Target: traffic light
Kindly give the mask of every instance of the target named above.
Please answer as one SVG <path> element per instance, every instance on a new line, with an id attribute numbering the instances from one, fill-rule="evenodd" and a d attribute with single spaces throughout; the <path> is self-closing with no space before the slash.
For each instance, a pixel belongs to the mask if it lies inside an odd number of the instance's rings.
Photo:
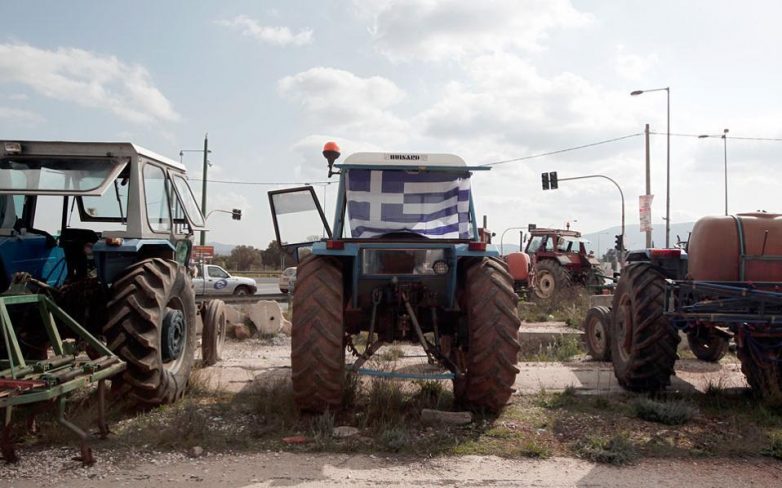
<path id="1" fill-rule="evenodd" d="M 558 189 L 558 179 L 557 172 L 550 172 L 549 174 L 549 178 L 550 188 L 553 189 Z"/>
<path id="2" fill-rule="evenodd" d="M 542 178 L 542 190 L 546 190 L 550 189 L 550 186 L 549 173 L 544 172 L 541 176 Z"/>
<path id="3" fill-rule="evenodd" d="M 240 209 L 232 209 L 232 219 L 235 220 L 241 220 L 242 214 L 242 210 Z"/>
<path id="4" fill-rule="evenodd" d="M 620 234 L 615 236 L 615 249 L 619 251 L 623 250 L 623 235 Z"/>

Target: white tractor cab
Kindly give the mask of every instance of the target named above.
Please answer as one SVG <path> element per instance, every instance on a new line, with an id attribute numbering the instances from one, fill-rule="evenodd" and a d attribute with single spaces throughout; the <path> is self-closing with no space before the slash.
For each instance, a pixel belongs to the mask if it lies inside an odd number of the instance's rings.
<path id="1" fill-rule="evenodd" d="M 22 141 L 0 141 L 0 291 L 5 291 L 16 273 L 27 273 L 50 293 L 58 304 L 95 336 L 105 336 L 108 346 L 129 364 L 121 379 L 136 399 L 151 405 L 171 402 L 182 395 L 193 361 L 196 327 L 194 294 L 185 268 L 192 248 L 190 237 L 204 226 L 204 218 L 189 187 L 184 165 L 131 143 Z M 22 352 L 35 355 L 46 352 L 47 342 L 34 318 L 19 317 Z M 135 307 L 127 307 L 128 300 L 135 300 Z"/>

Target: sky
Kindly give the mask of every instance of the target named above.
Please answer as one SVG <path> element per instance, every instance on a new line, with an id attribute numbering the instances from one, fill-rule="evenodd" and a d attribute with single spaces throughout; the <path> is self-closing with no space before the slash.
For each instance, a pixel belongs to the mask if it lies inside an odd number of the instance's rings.
<path id="1" fill-rule="evenodd" d="M 651 124 L 652 223 L 664 227 L 666 167 L 666 91 L 630 96 L 632 90 L 670 87 L 671 133 L 720 135 L 728 127 L 727 151 L 730 212 L 782 210 L 777 200 L 782 141 L 760 141 L 741 138 L 782 138 L 782 65 L 774 53 L 782 43 L 782 3 L 771 1 L 728 1 L 448 0 L 196 1 L 1 1 L 0 8 L 4 26 L 0 39 L 0 139 L 131 141 L 177 160 L 181 149 L 200 149 L 208 131 L 211 163 L 207 210 L 242 208 L 242 222 L 217 212 L 210 217 L 208 241 L 264 247 L 274 238 L 266 191 L 287 186 L 245 184 L 326 181 L 326 164 L 320 152 L 325 141 L 337 141 L 344 157 L 357 151 L 440 152 L 458 154 L 471 164 L 482 164 L 549 152 L 640 133 Z M 621 205 L 616 187 L 601 179 L 564 182 L 554 192 L 541 190 L 540 172 L 557 171 L 560 178 L 596 174 L 611 176 L 625 191 L 627 223 L 638 223 L 638 196 L 644 193 L 644 139 L 637 135 L 613 143 L 495 166 L 472 177 L 477 215 L 487 215 L 490 228 L 498 233 L 513 226 L 572 226 L 587 233 L 618 225 Z M 721 138 L 670 137 L 671 222 L 685 222 L 724 212 L 724 147 Z M 187 151 L 182 158 L 192 179 L 201 179 L 201 154 Z M 336 184 L 315 187 L 333 217 Z M 199 201 L 201 181 L 191 181 Z"/>

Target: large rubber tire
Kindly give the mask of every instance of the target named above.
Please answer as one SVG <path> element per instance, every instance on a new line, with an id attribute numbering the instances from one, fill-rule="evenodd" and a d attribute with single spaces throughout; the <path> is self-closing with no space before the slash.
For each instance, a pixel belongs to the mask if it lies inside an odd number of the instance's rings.
<path id="1" fill-rule="evenodd" d="M 741 363 L 741 368 L 754 394 L 774 405 L 782 406 L 782 349 L 777 338 L 749 337 L 745 336 L 739 342 L 737 349 L 737 355 Z"/>
<path id="2" fill-rule="evenodd" d="M 293 298 L 293 309 L 291 338 L 292 346 L 291 358 L 293 393 L 296 406 L 303 411 L 321 413 L 329 409 L 333 412 L 339 408 L 342 402 L 345 378 L 345 351 L 343 313 L 343 280 L 340 262 L 332 258 L 310 255 L 299 264 L 296 291 Z"/>
<path id="3" fill-rule="evenodd" d="M 623 271 L 614 296 L 612 307 L 611 354 L 615 375 L 620 385 L 629 390 L 636 391 L 656 391 L 664 388 L 670 384 L 670 378 L 674 373 L 674 365 L 677 358 L 677 348 L 680 338 L 678 333 L 663 315 L 664 309 L 665 278 L 657 269 L 646 263 L 635 263 L 627 266 Z"/>
<path id="4" fill-rule="evenodd" d="M 154 406 L 174 402 L 183 396 L 193 364 L 196 341 L 196 311 L 190 279 L 184 267 L 173 261 L 155 258 L 132 264 L 112 286 L 112 297 L 108 304 L 109 320 L 103 330 L 109 348 L 127 362 L 127 368 L 120 378 L 112 379 L 114 391 L 125 392 L 142 406 Z M 176 347 L 180 351 L 170 359 L 164 360 L 164 352 Z M 172 339 L 164 338 L 164 329 L 176 332 Z"/>
<path id="5" fill-rule="evenodd" d="M 459 365 L 464 369 L 464 378 L 454 380 L 454 395 L 457 404 L 468 409 L 497 413 L 505 406 L 514 390 L 513 385 L 519 370 L 516 366 L 519 351 L 518 334 L 520 323 L 517 312 L 518 298 L 513 289 L 513 281 L 504 263 L 491 258 L 484 258 L 466 268 L 465 298 L 467 310 L 467 323 L 468 339 L 466 347 L 462 346 L 456 351 Z"/>
<path id="6" fill-rule="evenodd" d="M 534 268 L 534 283 L 533 292 L 536 299 L 541 300 L 552 300 L 556 298 L 567 290 L 571 289 L 572 285 L 571 277 L 567 270 L 553 260 L 548 259 L 537 262 Z"/>
<path id="7" fill-rule="evenodd" d="M 204 305 L 202 309 L 203 332 L 202 333 L 202 357 L 204 366 L 212 366 L 222 359 L 222 351 L 226 336 L 227 320 L 224 301 L 220 300 L 209 300 Z"/>
<path id="8" fill-rule="evenodd" d="M 610 361 L 611 357 L 611 344 L 610 340 L 611 322 L 612 315 L 610 308 L 603 306 L 598 306 L 589 309 L 586 316 L 583 324 L 584 336 L 584 342 L 588 353 L 594 361 Z"/>
<path id="9" fill-rule="evenodd" d="M 687 336 L 688 345 L 693 354 L 700 360 L 710 362 L 719 362 L 725 355 L 728 351 L 729 345 L 729 340 L 722 336 L 715 334 L 709 334 L 704 330 L 700 335 L 694 332 L 688 333 Z"/>

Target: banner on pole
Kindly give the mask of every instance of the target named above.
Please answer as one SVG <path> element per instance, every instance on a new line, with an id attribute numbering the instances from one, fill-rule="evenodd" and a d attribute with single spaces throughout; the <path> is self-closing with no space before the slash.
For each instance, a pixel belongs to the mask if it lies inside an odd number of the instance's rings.
<path id="1" fill-rule="evenodd" d="M 647 232 L 652 231 L 651 209 L 651 205 L 653 200 L 654 195 L 639 195 L 639 206 L 640 228 L 641 232 Z"/>

